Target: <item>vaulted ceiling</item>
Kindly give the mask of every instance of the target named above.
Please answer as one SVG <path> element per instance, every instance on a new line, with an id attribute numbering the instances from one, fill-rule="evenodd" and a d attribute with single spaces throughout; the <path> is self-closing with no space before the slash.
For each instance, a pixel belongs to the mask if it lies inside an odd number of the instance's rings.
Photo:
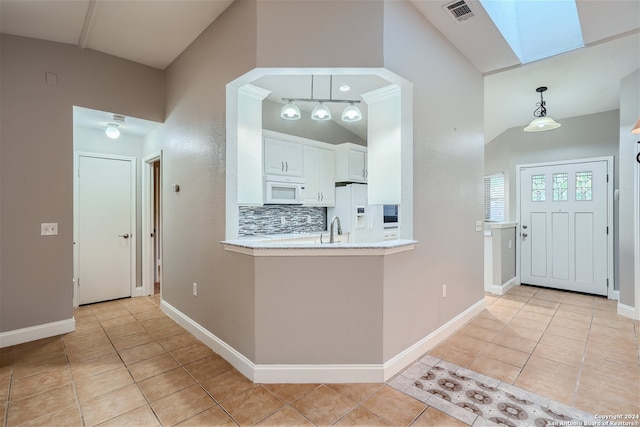
<path id="1" fill-rule="evenodd" d="M 460 22 L 454 19 L 444 6 L 452 1 L 426 0 L 411 0 L 417 12 L 439 30 L 485 77 L 485 138 L 490 141 L 508 128 L 527 125 L 540 96 L 534 91 L 537 86 L 547 86 L 549 90 L 545 94 L 549 116 L 559 119 L 618 109 L 620 79 L 640 67 L 640 2 L 633 0 L 576 0 L 585 44 L 584 48 L 525 65 L 520 64 L 478 0 L 465 0 L 474 16 Z M 140 1 L 84 0 L 0 0 L 0 32 L 78 45 L 164 70 L 195 38 L 231 4 L 233 0 L 152 0 Z M 541 22 L 540 31 L 544 33 L 545 27 Z"/>

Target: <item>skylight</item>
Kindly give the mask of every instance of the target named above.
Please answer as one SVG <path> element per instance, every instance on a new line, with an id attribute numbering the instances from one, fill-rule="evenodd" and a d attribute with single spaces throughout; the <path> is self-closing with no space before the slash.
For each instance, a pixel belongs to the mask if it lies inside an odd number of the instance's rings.
<path id="1" fill-rule="evenodd" d="M 480 0 L 480 2 L 517 56 L 523 64 L 538 60 L 579 48 L 584 46 L 580 24 L 575 0 Z"/>

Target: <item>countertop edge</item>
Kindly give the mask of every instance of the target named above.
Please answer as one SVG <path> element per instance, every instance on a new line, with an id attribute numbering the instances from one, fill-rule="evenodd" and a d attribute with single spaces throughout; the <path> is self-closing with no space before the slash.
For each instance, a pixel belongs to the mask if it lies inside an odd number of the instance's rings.
<path id="1" fill-rule="evenodd" d="M 348 243 L 324 244 L 308 244 L 274 243 L 239 240 L 220 241 L 226 251 L 255 256 L 335 256 L 381 256 L 414 250 L 415 246 L 418 242 L 414 240 L 399 240 L 387 241 L 376 243 L 364 243 L 360 244 Z"/>

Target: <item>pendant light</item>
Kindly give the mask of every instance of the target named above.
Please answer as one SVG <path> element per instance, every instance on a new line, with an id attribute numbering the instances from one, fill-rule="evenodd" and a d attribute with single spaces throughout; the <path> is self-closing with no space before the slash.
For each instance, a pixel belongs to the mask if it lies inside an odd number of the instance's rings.
<path id="1" fill-rule="evenodd" d="M 320 101 L 317 106 L 313 109 L 311 116 L 312 119 L 315 120 L 320 121 L 329 120 L 333 117 L 332 116 L 330 109 L 323 103 L 325 102 Z"/>
<path id="2" fill-rule="evenodd" d="M 640 134 L 640 118 L 636 123 L 634 127 L 632 128 L 631 133 L 636 134 Z"/>
<path id="3" fill-rule="evenodd" d="M 545 86 L 536 88 L 536 92 L 540 93 L 540 101 L 535 105 L 538 107 L 533 114 L 535 118 L 531 122 L 528 126 L 523 129 L 526 132 L 536 132 L 550 130 L 555 129 L 561 126 L 561 124 L 557 122 L 550 117 L 546 117 L 546 104 L 543 98 L 542 93 L 548 89 Z"/>
<path id="4" fill-rule="evenodd" d="M 360 110 L 354 103 L 350 103 L 343 111 L 342 116 L 342 121 L 347 122 L 356 122 L 362 120 L 362 114 Z"/>
<path id="5" fill-rule="evenodd" d="M 299 107 L 295 105 L 292 99 L 289 99 L 287 103 L 283 107 L 281 111 L 281 118 L 288 120 L 296 120 L 300 119 L 301 115 Z"/>

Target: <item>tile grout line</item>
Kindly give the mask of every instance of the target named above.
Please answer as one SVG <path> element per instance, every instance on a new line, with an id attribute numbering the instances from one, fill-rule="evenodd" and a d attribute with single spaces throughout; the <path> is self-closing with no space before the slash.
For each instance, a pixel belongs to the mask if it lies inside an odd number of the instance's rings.
<path id="1" fill-rule="evenodd" d="M 579 371 L 578 376 L 574 390 L 574 394 L 572 402 L 572 406 L 576 406 L 577 401 L 578 397 L 578 393 L 580 386 L 580 382 L 581 380 L 587 353 L 590 345 L 591 329 L 593 325 L 593 312 L 591 319 L 589 323 L 589 330 L 587 336 L 587 340 L 585 344 L 583 353 L 581 358 Z"/>

